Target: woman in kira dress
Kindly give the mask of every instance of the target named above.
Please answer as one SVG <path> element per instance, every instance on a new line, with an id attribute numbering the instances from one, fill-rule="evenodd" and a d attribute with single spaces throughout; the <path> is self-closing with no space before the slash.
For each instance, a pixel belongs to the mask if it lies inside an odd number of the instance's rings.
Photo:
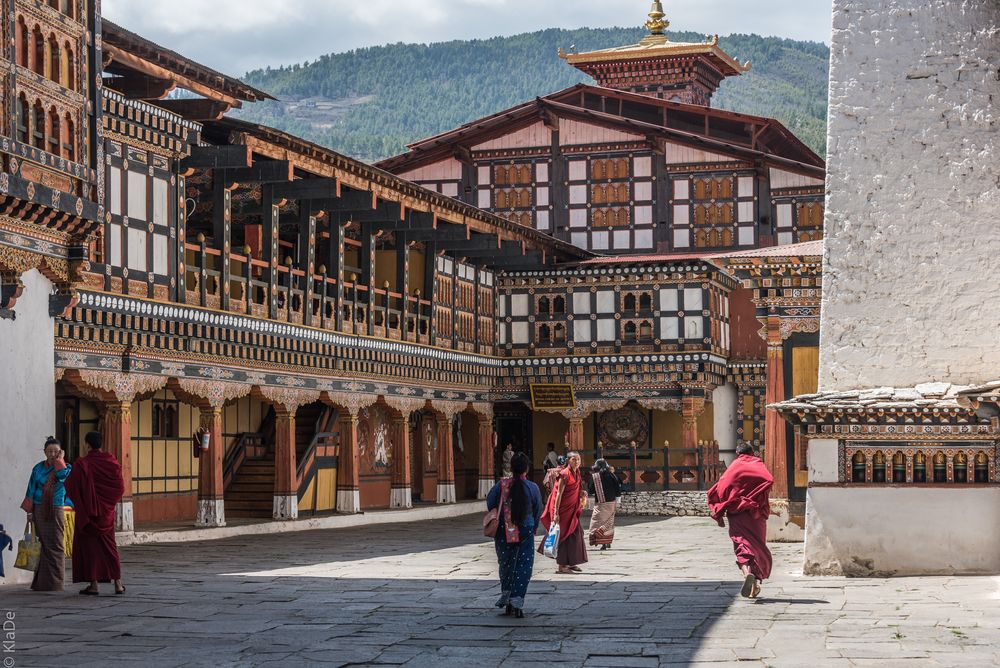
<path id="1" fill-rule="evenodd" d="M 64 483 L 71 471 L 71 467 L 65 463 L 65 455 L 58 440 L 50 436 L 43 445 L 46 459 L 36 464 L 31 473 L 25 499 L 20 507 L 28 514 L 28 520 L 34 524 L 36 534 L 40 542 L 40 556 L 31 587 L 35 591 L 62 591 L 64 587 L 65 555 L 64 548 L 65 532 L 65 506 L 69 504 Z"/>
<path id="2" fill-rule="evenodd" d="M 595 499 L 595 506 L 592 515 L 588 533 L 590 546 L 600 546 L 601 551 L 609 549 L 613 542 L 615 530 L 615 516 L 617 508 L 617 500 L 620 495 L 620 482 L 611 470 L 606 460 L 602 458 L 597 460 L 592 468 L 589 490 Z"/>
<path id="3" fill-rule="evenodd" d="M 580 469 L 582 460 L 578 452 L 570 452 L 567 457 L 567 465 L 559 470 L 552 493 L 548 497 L 545 510 L 542 515 L 541 521 L 547 532 L 554 523 L 560 526 L 560 536 L 556 559 L 558 566 L 557 573 L 568 574 L 583 572 L 579 565 L 588 561 L 586 548 L 580 518 L 586 498 L 583 482 L 583 475 Z M 543 545 L 539 545 L 538 552 L 543 554 Z"/>
<path id="4" fill-rule="evenodd" d="M 487 498 L 487 509 L 500 508 L 500 520 L 495 539 L 495 547 L 498 560 L 501 595 L 495 607 L 505 608 L 504 614 L 522 618 L 525 597 L 533 572 L 534 550 L 534 536 L 542 510 L 541 494 L 537 484 L 526 479 L 530 461 L 523 453 L 517 453 L 511 459 L 512 477 L 505 478 L 495 484 Z"/>

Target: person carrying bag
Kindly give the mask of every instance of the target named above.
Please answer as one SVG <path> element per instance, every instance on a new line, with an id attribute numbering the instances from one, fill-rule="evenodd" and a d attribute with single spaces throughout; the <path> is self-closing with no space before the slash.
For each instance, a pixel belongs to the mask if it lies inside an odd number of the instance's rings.
<path id="1" fill-rule="evenodd" d="M 38 567 L 41 551 L 41 544 L 36 535 L 32 521 L 28 521 L 26 524 L 23 537 L 18 543 L 17 555 L 14 564 L 15 568 L 32 572 L 36 572 Z"/>

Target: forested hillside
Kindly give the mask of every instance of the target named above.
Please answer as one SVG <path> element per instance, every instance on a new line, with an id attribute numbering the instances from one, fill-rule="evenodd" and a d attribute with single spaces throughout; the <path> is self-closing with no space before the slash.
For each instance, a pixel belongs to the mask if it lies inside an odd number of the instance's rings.
<path id="1" fill-rule="evenodd" d="M 636 29 L 585 29 L 570 31 L 555 29 L 509 37 L 433 44 L 395 44 L 324 56 L 314 62 L 248 73 L 246 81 L 275 95 L 281 101 L 255 104 L 239 113 L 243 118 L 275 126 L 356 157 L 373 161 L 402 152 L 407 143 L 589 79 L 556 56 L 558 47 L 582 51 L 634 43 L 643 37 L 644 31 Z M 829 48 L 822 44 L 746 35 L 734 35 L 720 39 L 721 46 L 738 59 L 754 61 L 750 73 L 725 81 L 714 99 L 717 107 L 778 118 L 821 155 L 825 154 L 825 129 Z M 704 35 L 671 32 L 671 40 L 703 41 Z"/>

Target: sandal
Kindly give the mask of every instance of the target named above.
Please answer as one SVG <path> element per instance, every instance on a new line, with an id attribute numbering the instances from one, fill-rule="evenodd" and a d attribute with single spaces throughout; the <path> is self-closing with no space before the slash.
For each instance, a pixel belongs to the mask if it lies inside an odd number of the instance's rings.
<path id="1" fill-rule="evenodd" d="M 572 566 L 568 568 L 570 569 L 569 570 L 575 573 L 582 573 L 582 569 L 580 567 L 576 566 Z"/>
<path id="2" fill-rule="evenodd" d="M 79 591 L 79 595 L 98 596 L 100 591 L 90 588 L 89 586 L 84 589 Z"/>
<path id="3" fill-rule="evenodd" d="M 115 593 L 115 595 L 124 595 L 126 592 L 126 588 L 123 586 L 120 590 L 116 590 Z"/>
<path id="4" fill-rule="evenodd" d="M 746 574 L 743 585 L 740 592 L 742 597 L 746 598 L 750 598 L 754 588 L 756 585 L 756 577 L 752 574 Z"/>

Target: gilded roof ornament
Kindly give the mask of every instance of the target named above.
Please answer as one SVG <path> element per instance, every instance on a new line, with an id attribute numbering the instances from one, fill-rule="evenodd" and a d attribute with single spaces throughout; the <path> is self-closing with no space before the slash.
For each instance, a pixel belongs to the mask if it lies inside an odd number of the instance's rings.
<path id="1" fill-rule="evenodd" d="M 649 20 L 646 21 L 645 26 L 650 32 L 651 35 L 663 35 L 665 30 L 670 25 L 663 10 L 662 2 L 659 0 L 654 0 L 649 15 Z"/>

